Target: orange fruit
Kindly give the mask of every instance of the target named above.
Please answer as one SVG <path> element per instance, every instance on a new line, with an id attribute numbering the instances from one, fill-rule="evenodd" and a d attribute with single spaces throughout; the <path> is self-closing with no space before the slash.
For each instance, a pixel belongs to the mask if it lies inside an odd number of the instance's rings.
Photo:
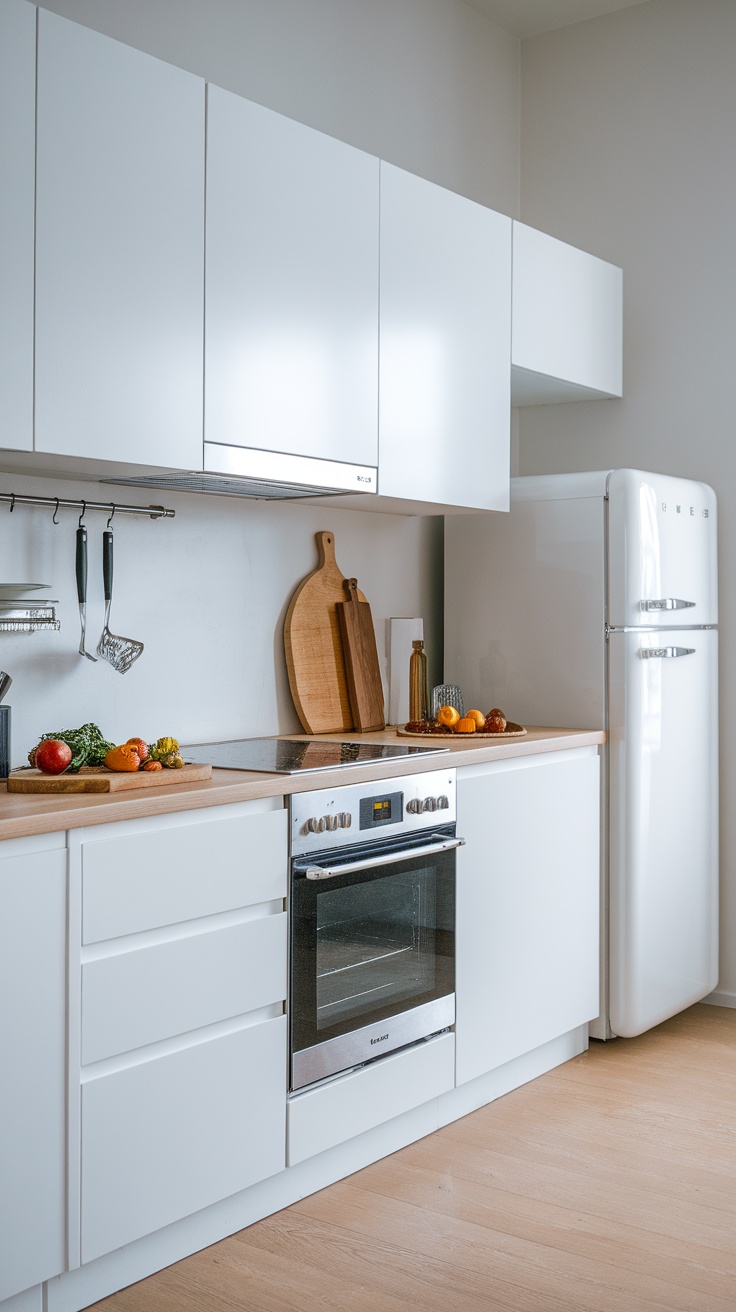
<path id="1" fill-rule="evenodd" d="M 128 744 L 114 747 L 107 752 L 104 763 L 107 768 L 115 772 L 138 771 L 140 764 L 140 757 L 133 747 Z"/>
<path id="2" fill-rule="evenodd" d="M 452 728 L 457 724 L 460 719 L 459 713 L 456 708 L 450 705 L 444 705 L 438 710 L 436 718 L 438 723 L 446 727 Z"/>
<path id="3" fill-rule="evenodd" d="M 486 718 L 483 712 L 476 709 L 470 709 L 465 714 L 466 718 L 472 718 L 475 722 L 477 727 L 480 728 L 484 727 Z"/>
<path id="4" fill-rule="evenodd" d="M 458 733 L 472 733 L 476 732 L 478 726 L 475 720 L 469 716 L 459 718 L 453 730 Z"/>

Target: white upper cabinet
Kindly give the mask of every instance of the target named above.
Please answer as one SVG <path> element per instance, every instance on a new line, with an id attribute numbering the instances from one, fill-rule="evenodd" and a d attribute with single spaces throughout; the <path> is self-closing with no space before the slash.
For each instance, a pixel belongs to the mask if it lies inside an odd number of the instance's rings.
<path id="1" fill-rule="evenodd" d="M 509 486 L 510 385 L 511 220 L 457 194 L 382 162 L 381 183 L 379 490 L 380 495 L 478 509 L 508 509 Z"/>
<path id="2" fill-rule="evenodd" d="M 46 11 L 39 10 L 38 95 L 36 371 L 36 450 L 149 465 L 202 468 L 202 363 L 204 215 L 204 83 L 196 77 Z"/>
<path id="3" fill-rule="evenodd" d="M 24 0 L 0 0 L 0 289 L 0 448 L 31 450 L 33 445 L 33 336 L 35 104 L 36 10 Z"/>
<path id="4" fill-rule="evenodd" d="M 622 395 L 622 269 L 514 220 L 513 227 L 512 364 L 512 405 L 537 404 Z"/>
<path id="5" fill-rule="evenodd" d="M 375 466 L 377 462 L 378 159 L 212 85 L 208 89 L 205 375 L 205 440 L 209 443 Z"/>

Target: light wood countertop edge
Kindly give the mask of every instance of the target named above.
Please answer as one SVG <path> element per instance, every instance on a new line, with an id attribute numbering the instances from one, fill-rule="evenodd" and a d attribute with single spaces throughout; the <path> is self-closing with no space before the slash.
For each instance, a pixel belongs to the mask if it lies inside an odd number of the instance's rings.
<path id="1" fill-rule="evenodd" d="M 27 837 L 131 819 L 137 819 L 271 797 L 280 797 L 321 787 L 336 787 L 361 781 L 369 775 L 378 780 L 454 766 L 482 764 L 486 762 L 605 743 L 604 731 L 558 728 L 529 728 L 526 737 L 493 743 L 443 740 L 430 745 L 449 747 L 449 751 L 415 759 L 378 762 L 369 767 L 356 766 L 292 775 L 214 769 L 211 780 L 136 793 L 49 795 L 8 794 L 6 784 L 0 784 L 0 840 Z M 376 733 L 320 735 L 324 740 L 419 744 L 420 739 L 399 738 L 392 727 Z M 301 740 L 311 735 L 284 734 L 278 736 Z"/>

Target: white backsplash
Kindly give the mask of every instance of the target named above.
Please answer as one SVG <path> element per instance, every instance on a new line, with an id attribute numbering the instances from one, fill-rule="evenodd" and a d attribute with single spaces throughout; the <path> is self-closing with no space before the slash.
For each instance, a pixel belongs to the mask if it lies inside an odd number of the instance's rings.
<path id="1" fill-rule="evenodd" d="M 46 596 L 59 600 L 60 633 L 0 634 L 0 667 L 14 678 L 7 700 L 12 707 L 12 765 L 21 765 L 40 735 L 94 721 L 111 740 L 172 734 L 183 742 L 301 731 L 289 690 L 283 651 L 283 621 L 292 592 L 301 579 L 318 565 L 314 533 L 327 528 L 335 533 L 337 562 L 345 576 L 355 576 L 371 605 L 384 680 L 386 668 L 388 616 L 423 616 L 432 683 L 441 678 L 442 582 L 442 520 L 371 513 L 292 502 L 263 502 L 227 497 L 189 494 L 11 474 L 1 476 L 1 490 L 20 494 L 141 504 L 162 503 L 176 512 L 174 520 L 116 515 L 113 521 L 115 554 L 111 631 L 144 642 L 144 653 L 126 674 L 120 675 L 102 660 L 93 665 L 78 654 L 79 628 L 74 563 L 78 511 L 61 508 L 56 526 L 52 523 L 53 508 L 0 505 L 0 583 L 50 583 Z M 87 648 L 94 651 L 103 623 L 102 538 L 107 516 L 97 510 L 86 513 L 89 549 Z"/>

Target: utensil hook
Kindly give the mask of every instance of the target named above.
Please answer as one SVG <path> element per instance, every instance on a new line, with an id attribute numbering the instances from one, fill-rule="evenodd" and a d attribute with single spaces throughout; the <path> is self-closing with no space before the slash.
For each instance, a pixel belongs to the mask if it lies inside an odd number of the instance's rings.
<path id="1" fill-rule="evenodd" d="M 110 503 L 112 507 L 112 510 L 107 522 L 107 530 L 112 531 L 112 522 L 115 512 L 116 508 L 115 503 Z"/>
<path id="2" fill-rule="evenodd" d="M 52 519 L 52 523 L 55 525 L 59 525 L 58 515 L 60 500 L 57 496 L 54 512 Z"/>
<path id="3" fill-rule="evenodd" d="M 14 491 L 11 495 L 10 513 L 13 513 L 15 506 L 15 495 Z"/>
<path id="4" fill-rule="evenodd" d="M 83 522 L 86 511 L 86 501 L 82 500 L 82 510 L 79 518 L 78 525 L 80 528 L 83 527 Z"/>

